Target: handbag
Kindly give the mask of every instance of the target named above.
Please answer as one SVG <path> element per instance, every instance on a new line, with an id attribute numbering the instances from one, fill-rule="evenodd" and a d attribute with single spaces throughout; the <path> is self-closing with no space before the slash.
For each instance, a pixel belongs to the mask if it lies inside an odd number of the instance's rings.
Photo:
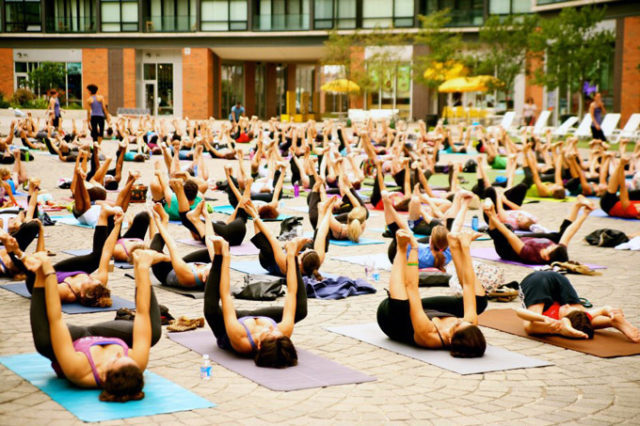
<path id="1" fill-rule="evenodd" d="M 269 275 L 263 275 L 258 274 L 254 275 L 244 275 L 244 286 L 239 289 L 234 289 L 232 293 L 236 298 L 241 299 L 251 300 L 272 301 L 283 295 L 284 295 L 283 284 L 284 279 L 282 278 Z"/>

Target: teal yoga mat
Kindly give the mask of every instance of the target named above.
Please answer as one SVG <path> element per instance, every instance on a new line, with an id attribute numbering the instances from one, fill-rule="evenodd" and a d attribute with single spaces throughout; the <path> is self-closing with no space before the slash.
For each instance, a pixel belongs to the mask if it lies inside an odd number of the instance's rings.
<path id="1" fill-rule="evenodd" d="M 95 227 L 90 225 L 80 223 L 73 215 L 66 215 L 64 216 L 55 216 L 51 218 L 56 221 L 58 223 L 85 228 L 92 229 Z"/>
<path id="2" fill-rule="evenodd" d="M 0 357 L 0 362 L 15 373 L 38 388 L 63 407 L 81 420 L 87 422 L 104 421 L 169 413 L 179 411 L 188 411 L 196 409 L 215 407 L 213 403 L 199 396 L 158 375 L 148 371 L 144 373 L 145 384 L 144 388 L 145 396 L 142 400 L 123 403 L 111 403 L 99 401 L 100 389 L 82 389 L 74 386 L 66 380 L 57 378 L 48 359 L 36 353 L 29 353 L 9 356 Z"/>
<path id="3" fill-rule="evenodd" d="M 214 206 L 213 209 L 214 212 L 223 214 L 230 215 L 234 212 L 235 208 L 233 206 L 229 205 L 224 205 L 220 206 Z M 277 218 L 273 219 L 261 219 L 266 222 L 269 221 L 281 221 L 291 217 L 290 215 L 282 214 L 280 214 Z"/>

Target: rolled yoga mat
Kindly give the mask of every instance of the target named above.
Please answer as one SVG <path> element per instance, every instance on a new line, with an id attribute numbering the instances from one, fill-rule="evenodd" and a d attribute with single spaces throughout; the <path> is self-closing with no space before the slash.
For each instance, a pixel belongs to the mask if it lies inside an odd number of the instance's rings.
<path id="1" fill-rule="evenodd" d="M 525 368 L 541 367 L 553 365 L 549 362 L 532 358 L 501 348 L 487 345 L 484 356 L 479 358 L 458 358 L 451 356 L 448 350 L 444 349 L 438 350 L 428 349 L 397 342 L 388 338 L 379 327 L 377 323 L 368 323 L 366 324 L 326 327 L 329 331 L 359 340 L 390 351 L 419 360 L 438 367 L 464 375 Z"/>
<path id="2" fill-rule="evenodd" d="M 299 348 L 296 348 L 298 357 L 298 365 L 282 369 L 258 367 L 251 358 L 241 357 L 229 351 L 218 348 L 215 337 L 210 330 L 198 330 L 181 333 L 167 333 L 170 339 L 200 354 L 208 354 L 213 361 L 222 366 L 243 376 L 260 385 L 275 391 L 291 391 L 296 390 L 375 381 L 375 378 Z"/>
<path id="3" fill-rule="evenodd" d="M 72 314 L 78 314 L 99 312 L 116 311 L 121 308 L 135 309 L 135 303 L 121 298 L 117 296 L 111 295 L 112 302 L 112 306 L 108 307 L 91 307 L 82 305 L 79 303 L 64 303 L 61 305 L 63 313 Z M 28 291 L 25 282 L 19 282 L 17 283 L 11 283 L 0 285 L 0 288 L 7 290 L 26 298 L 31 298 L 31 295 Z"/>
<path id="4" fill-rule="evenodd" d="M 597 330 L 594 335 L 594 339 L 572 339 L 560 336 L 549 335 L 543 336 L 531 336 L 526 333 L 523 322 L 517 315 L 515 310 L 511 309 L 492 309 L 486 311 L 479 316 L 479 325 L 484 326 L 529 339 L 604 358 L 634 355 L 640 354 L 640 344 L 631 342 L 621 333 L 617 331 L 605 330 Z"/>
<path id="5" fill-rule="evenodd" d="M 51 362 L 46 358 L 36 353 L 24 354 L 0 357 L 0 362 L 15 373 L 35 386 L 68 411 L 84 422 L 92 422 L 114 420 L 126 418 L 148 416 L 183 411 L 188 411 L 203 408 L 216 407 L 213 403 L 152 372 L 144 371 L 144 389 L 145 397 L 137 401 L 129 401 L 124 403 L 104 402 L 99 400 L 100 389 L 83 389 L 75 386 L 65 379 L 58 378 L 51 367 Z"/>

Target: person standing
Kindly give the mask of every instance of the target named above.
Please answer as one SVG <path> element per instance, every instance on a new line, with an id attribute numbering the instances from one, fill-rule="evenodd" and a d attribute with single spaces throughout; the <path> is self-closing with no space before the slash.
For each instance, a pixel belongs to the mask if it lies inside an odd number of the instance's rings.
<path id="1" fill-rule="evenodd" d="M 50 96 L 48 108 L 48 113 L 52 115 L 53 119 L 53 127 L 58 131 L 60 127 L 60 119 L 61 115 L 60 104 L 59 100 L 58 93 L 54 88 L 50 93 Z"/>
<path id="2" fill-rule="evenodd" d="M 532 97 L 528 97 L 523 107 L 523 120 L 525 126 L 533 126 L 535 123 L 535 118 L 537 110 L 537 107 Z"/>
<path id="3" fill-rule="evenodd" d="M 97 95 L 98 87 L 94 84 L 89 84 L 86 89 L 90 92 L 90 96 L 87 102 L 87 116 L 91 129 L 91 135 L 94 141 L 98 141 L 99 145 L 102 141 L 104 133 L 105 119 L 109 120 L 110 118 L 108 111 L 105 105 L 103 96 Z"/>
<path id="4" fill-rule="evenodd" d="M 229 116 L 229 120 L 235 125 L 241 119 L 239 118 L 245 114 L 245 109 L 242 105 L 242 103 L 238 101 L 231 109 L 231 112 Z"/>
<path id="5" fill-rule="evenodd" d="M 594 96 L 593 100 L 589 108 L 589 113 L 592 119 L 591 130 L 593 138 L 598 140 L 605 141 L 607 140 L 601 128 L 601 125 L 603 117 L 606 113 L 606 110 L 602 101 L 601 94 L 600 92 L 596 92 Z"/>

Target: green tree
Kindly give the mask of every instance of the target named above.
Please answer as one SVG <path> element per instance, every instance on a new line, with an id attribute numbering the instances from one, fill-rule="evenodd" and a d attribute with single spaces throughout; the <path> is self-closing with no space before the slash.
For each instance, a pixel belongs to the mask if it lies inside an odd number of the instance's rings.
<path id="1" fill-rule="evenodd" d="M 581 117 L 583 110 L 583 98 L 581 91 L 585 82 L 599 83 L 603 67 L 609 61 L 613 51 L 614 35 L 612 31 L 597 28 L 597 24 L 604 18 L 605 8 L 587 6 L 579 9 L 571 7 L 564 8 L 556 17 L 542 20 L 540 24 L 540 31 L 533 32 L 530 38 L 532 50 L 544 55 L 545 65 L 544 69 L 537 69 L 534 75 L 537 83 L 545 85 L 552 90 L 558 88 L 566 90 L 568 106 L 572 95 L 580 92 L 578 113 Z"/>
<path id="2" fill-rule="evenodd" d="M 534 33 L 539 24 L 538 15 L 510 15 L 506 17 L 500 17 L 495 15 L 488 18 L 480 29 L 479 34 L 480 45 L 477 69 L 497 77 L 501 84 L 494 88 L 504 92 L 507 100 L 511 99 L 515 78 L 524 71 L 528 74 L 526 63 L 527 55 L 530 49 L 530 34 Z"/>
<path id="3" fill-rule="evenodd" d="M 47 93 L 50 89 L 56 89 L 60 91 L 64 90 L 65 85 L 66 71 L 65 64 L 56 62 L 43 62 L 35 69 L 28 73 L 28 77 L 29 85 L 38 95 Z"/>
<path id="4" fill-rule="evenodd" d="M 428 53 L 414 58 L 414 81 L 430 87 L 437 87 L 444 80 L 436 76 L 429 78 L 425 78 L 424 74 L 427 69 L 432 69 L 436 67 L 440 64 L 453 63 L 458 62 L 467 64 L 470 60 L 463 50 L 464 44 L 462 40 L 462 35 L 458 32 L 447 31 L 445 27 L 451 20 L 449 8 L 424 16 L 419 16 L 421 26 L 413 40 L 416 45 L 428 46 Z"/>

